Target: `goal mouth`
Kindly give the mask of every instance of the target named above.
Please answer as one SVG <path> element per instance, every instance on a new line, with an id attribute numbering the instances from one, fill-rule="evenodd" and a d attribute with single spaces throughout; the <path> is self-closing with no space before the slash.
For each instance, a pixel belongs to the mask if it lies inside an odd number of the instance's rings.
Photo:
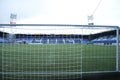
<path id="1" fill-rule="evenodd" d="M 20 79 L 24 80 L 29 79 L 62 79 L 60 80 L 67 79 L 74 79 L 78 78 L 82 79 L 86 79 L 86 75 L 87 76 L 94 74 L 98 74 L 115 73 L 119 72 L 120 65 L 119 64 L 119 57 L 120 59 L 119 52 L 120 48 L 119 43 L 120 45 L 119 36 L 119 29 L 117 26 L 91 25 L 93 26 L 87 25 L 81 25 L 59 24 L 0 24 L 0 49 L 2 53 L 1 54 L 1 71 L 2 78 L 3 80 L 10 79 Z"/>

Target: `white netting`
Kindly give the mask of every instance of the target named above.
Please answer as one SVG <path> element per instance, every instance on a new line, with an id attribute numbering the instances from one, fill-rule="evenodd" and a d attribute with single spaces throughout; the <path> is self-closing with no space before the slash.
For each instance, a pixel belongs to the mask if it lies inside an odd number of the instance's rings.
<path id="1" fill-rule="evenodd" d="M 80 79 L 84 78 L 83 74 L 85 73 L 100 72 L 109 72 L 116 71 L 116 42 L 109 41 L 110 39 L 114 39 L 115 40 L 116 33 L 111 37 L 107 35 L 103 36 L 95 37 L 93 33 L 91 32 L 94 30 L 103 29 L 100 31 L 106 31 L 106 28 L 102 27 L 96 27 L 88 28 L 80 27 L 80 30 L 74 34 L 74 30 L 78 29 L 79 27 L 75 28 L 71 28 L 71 26 L 66 26 L 70 29 L 66 35 L 67 32 L 62 34 L 58 34 L 58 32 L 62 33 L 61 31 L 64 30 L 63 28 L 56 32 L 57 28 L 54 29 L 53 28 L 51 29 L 55 31 L 51 33 L 53 34 L 49 34 L 46 32 L 48 34 L 41 34 L 41 28 L 35 29 L 33 29 L 33 33 L 32 34 L 32 30 L 30 34 L 22 32 L 22 28 L 16 28 L 18 27 L 13 28 L 12 33 L 14 32 L 15 35 L 15 39 L 14 42 L 9 42 L 6 35 L 8 35 L 7 31 L 10 33 L 9 30 L 6 30 L 6 28 L 3 29 L 3 36 L 1 37 L 1 41 L 3 38 L 3 43 L 0 44 L 1 45 L 2 57 L 2 79 L 5 80 L 9 79 L 12 80 L 29 80 L 45 80 L 51 79 L 49 80 L 58 79 L 62 79 L 60 80 L 67 79 L 65 80 L 72 79 Z M 21 33 L 19 33 L 15 32 L 17 30 L 21 30 Z M 89 36 L 88 33 L 85 35 L 86 31 L 89 31 Z M 110 28 L 107 30 L 111 30 L 114 28 Z M 69 31 L 73 31 L 71 35 Z M 51 30 L 50 28 L 48 31 Z M 109 40 L 108 41 L 104 41 L 107 40 Z M 27 28 L 26 31 L 27 33 Z M 35 33 L 36 30 L 36 35 Z M 94 36 L 95 38 L 92 37 Z"/>

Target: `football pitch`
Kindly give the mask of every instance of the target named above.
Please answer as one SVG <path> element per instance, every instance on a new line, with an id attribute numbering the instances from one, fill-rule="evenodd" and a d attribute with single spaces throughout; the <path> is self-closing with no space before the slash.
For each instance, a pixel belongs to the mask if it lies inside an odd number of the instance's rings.
<path id="1" fill-rule="evenodd" d="M 116 47 L 114 46 L 95 45 L 89 44 L 90 45 L 74 44 L 3 44 L 5 45 L 0 45 L 0 60 L 1 58 L 0 67 L 0 72 L 4 72 L 3 76 L 7 79 L 16 79 L 25 78 L 23 79 L 31 78 L 35 79 L 36 78 L 52 78 L 52 77 L 56 78 L 75 77 L 80 77 L 81 74 L 85 72 L 87 73 L 92 72 L 111 71 L 115 71 L 116 69 Z"/>

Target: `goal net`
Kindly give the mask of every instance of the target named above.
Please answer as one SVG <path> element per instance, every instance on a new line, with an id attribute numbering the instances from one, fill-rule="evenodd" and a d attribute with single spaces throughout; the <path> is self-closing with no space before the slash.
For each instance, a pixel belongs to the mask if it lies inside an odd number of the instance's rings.
<path id="1" fill-rule="evenodd" d="M 8 24 L 3 24 L 5 25 L 1 25 L 0 32 L 3 35 L 0 35 L 0 45 L 2 63 L 1 67 L 2 79 L 5 80 L 49 80 L 57 79 L 60 80 L 67 79 L 65 80 L 72 79 L 85 79 L 84 75 L 88 73 L 114 72 L 118 71 L 119 67 L 118 60 L 119 56 L 118 55 L 118 46 L 119 42 L 118 33 L 117 27 L 113 26 L 99 26 L 77 25 L 59 25 L 52 24 L 54 25 L 48 24 L 49 25 L 43 24 Z M 14 27 L 10 27 L 14 25 Z"/>

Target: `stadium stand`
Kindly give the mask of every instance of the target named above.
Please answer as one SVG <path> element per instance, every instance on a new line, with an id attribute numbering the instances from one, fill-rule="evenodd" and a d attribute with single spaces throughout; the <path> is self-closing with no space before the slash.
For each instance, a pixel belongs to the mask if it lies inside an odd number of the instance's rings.
<path id="1" fill-rule="evenodd" d="M 114 44 L 116 41 L 116 35 L 115 37 L 116 32 L 113 30 L 114 31 L 109 31 L 101 33 L 90 35 L 81 35 L 83 36 L 82 38 L 80 34 L 78 39 L 78 35 L 53 35 L 55 34 L 48 35 L 42 34 L 44 35 L 32 35 L 20 34 L 16 34 L 16 40 L 12 42 L 10 40 L 7 39 L 7 37 L 8 33 L 4 33 L 4 37 L 3 35 L 3 32 L 0 32 L 0 43 L 13 43 L 13 42 L 16 43 L 21 43 L 25 42 L 23 43 L 29 43 L 27 44 L 32 43 L 47 44 L 81 44 L 79 43 L 85 44 L 89 44 L 87 43 L 93 44 L 108 45 L 114 45 Z M 120 35 L 118 36 L 120 37 Z M 119 39 L 120 42 L 120 38 Z"/>
<path id="2" fill-rule="evenodd" d="M 3 43 L 4 42 L 3 38 L 0 37 L 0 43 Z"/>

